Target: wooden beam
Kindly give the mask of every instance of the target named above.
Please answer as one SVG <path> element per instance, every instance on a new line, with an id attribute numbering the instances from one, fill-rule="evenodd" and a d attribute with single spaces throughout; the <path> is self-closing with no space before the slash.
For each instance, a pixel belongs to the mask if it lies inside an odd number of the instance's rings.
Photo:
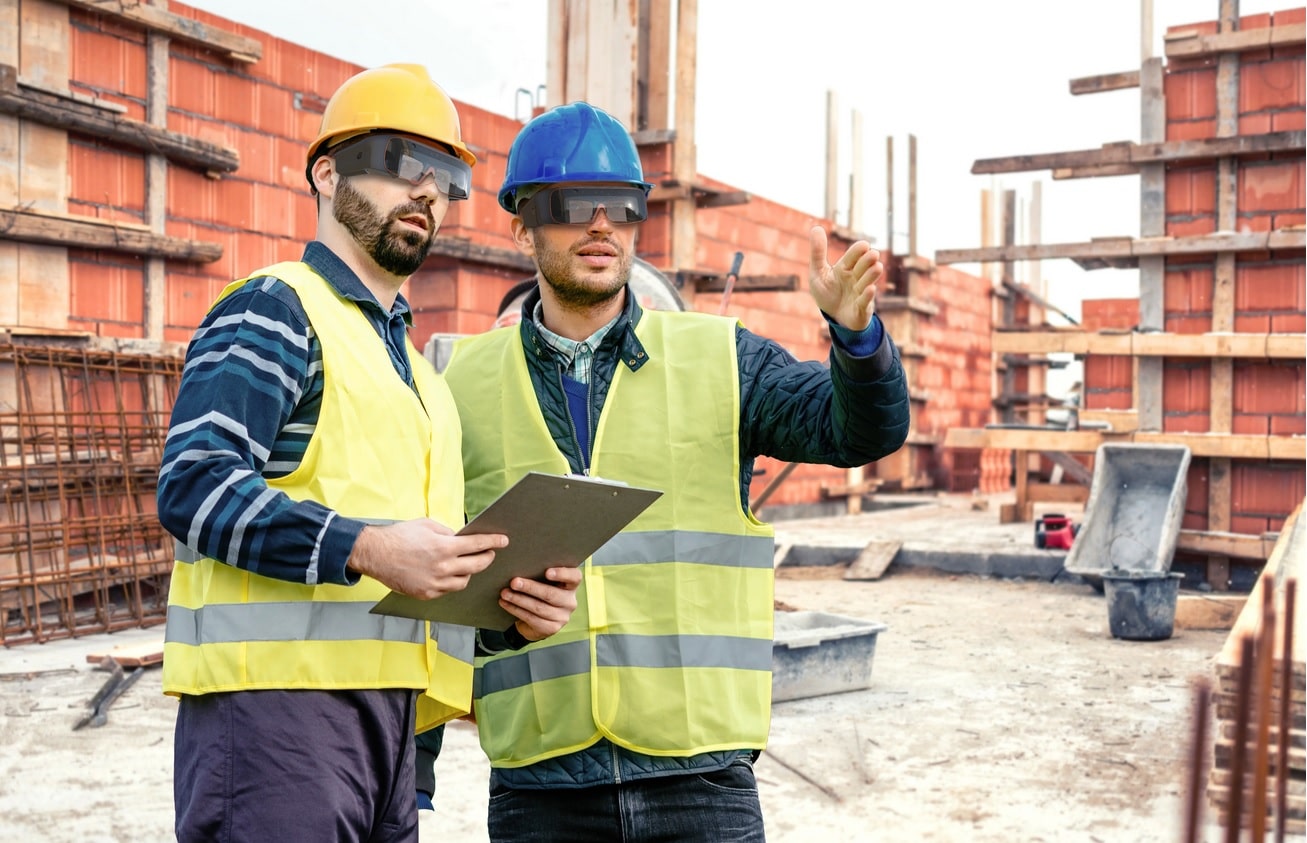
<path id="1" fill-rule="evenodd" d="M 1271 249 L 1301 249 L 1307 246 L 1307 232 L 1302 229 L 1282 229 L 1268 232 L 1217 233 L 1187 237 L 1158 237 L 1135 239 L 1127 237 L 1099 239 L 1078 243 L 1014 245 L 973 249 L 946 249 L 936 251 L 935 262 L 939 264 L 1062 258 L 1128 261 L 1142 257 L 1231 252 L 1263 251 Z"/>
<path id="2" fill-rule="evenodd" d="M 492 266 L 534 273 L 535 267 L 531 258 L 513 249 L 499 248 L 475 244 L 468 238 L 440 236 L 434 239 L 427 256 L 448 257 Z"/>
<path id="3" fill-rule="evenodd" d="M 1203 334 L 1089 332 L 1075 329 L 1046 329 L 1027 331 L 995 331 L 991 338 L 991 348 L 996 353 L 1046 354 L 1055 353 L 1177 357 L 1226 358 L 1299 359 L 1307 358 L 1307 334 L 1235 334 L 1231 333 Z"/>
<path id="4" fill-rule="evenodd" d="M 1303 44 L 1307 36 L 1307 25 L 1302 23 L 1211 34 L 1202 34 L 1195 30 L 1172 32 L 1166 35 L 1165 54 L 1167 58 L 1199 56 L 1225 52 L 1241 52 L 1269 47 Z"/>
<path id="5" fill-rule="evenodd" d="M 674 129 L 662 128 L 651 128 L 630 133 L 633 141 L 638 146 L 649 146 L 666 144 L 675 142 L 677 134 Z"/>
<path id="6" fill-rule="evenodd" d="M 675 181 L 668 181 L 654 187 L 647 196 L 647 202 L 668 202 L 690 198 L 694 199 L 697 208 L 712 208 L 746 204 L 752 199 L 752 195 L 745 191 L 722 191 L 700 183 L 681 184 Z"/>
<path id="7" fill-rule="evenodd" d="M 742 275 L 737 278 L 732 288 L 734 293 L 755 292 L 792 292 L 799 289 L 799 276 L 795 274 L 777 274 L 773 275 Z M 720 293 L 725 291 L 726 274 L 691 271 L 682 270 L 675 273 L 678 287 L 689 287 L 697 293 Z"/>
<path id="8" fill-rule="evenodd" d="M 1113 164 L 1105 165 L 1062 168 L 1053 168 L 1050 176 L 1055 180 L 1063 180 L 1131 175 L 1138 175 L 1141 168 L 1136 164 Z"/>
<path id="9" fill-rule="evenodd" d="M 1176 549 L 1202 554 L 1223 555 L 1249 559 L 1264 560 L 1268 559 L 1274 547 L 1277 535 L 1274 533 L 1258 536 L 1221 531 L 1180 530 Z"/>
<path id="10" fill-rule="evenodd" d="M 263 48 L 258 40 L 220 29 L 192 18 L 181 16 L 137 1 L 125 0 L 60 0 L 69 6 L 113 17 L 145 29 L 163 34 L 175 40 L 199 46 L 241 63 L 254 63 L 261 59 Z"/>
<path id="11" fill-rule="evenodd" d="M 1190 594 L 1186 593 L 1178 596 L 1174 619 L 1174 626 L 1181 629 L 1228 630 L 1233 628 L 1247 600 L 1247 595 L 1239 594 Z"/>
<path id="12" fill-rule="evenodd" d="M 221 257 L 223 250 L 221 244 L 160 235 L 141 225 L 119 223 L 90 218 L 15 209 L 0 209 L 0 239 L 77 248 L 96 249 L 200 263 L 211 262 Z"/>
<path id="13" fill-rule="evenodd" d="M 1132 70 L 1123 72 L 1090 76 L 1071 79 L 1069 83 L 1071 95 L 1078 95 L 1125 89 L 1139 88 L 1139 70 Z"/>
<path id="14" fill-rule="evenodd" d="M 223 147 L 90 105 L 20 86 L 14 66 L 0 65 L 0 111 L 49 126 L 79 133 L 144 152 L 158 154 L 178 163 L 209 172 L 233 172 L 239 168 L 239 154 L 236 150 Z"/>
<path id="15" fill-rule="evenodd" d="M 1076 413 L 1079 425 L 1085 430 L 1096 426 L 1100 428 L 1104 425 L 1109 432 L 1132 432 L 1138 429 L 1138 416 L 1136 410 L 1080 409 Z"/>
<path id="16" fill-rule="evenodd" d="M 1090 490 L 1086 487 L 1078 484 L 1056 484 L 1036 482 L 1028 482 L 1027 487 L 1027 497 L 1031 502 L 1054 503 L 1085 503 L 1088 499 Z"/>
<path id="17" fill-rule="evenodd" d="M 1180 444 L 1188 446 L 1194 456 L 1240 459 L 1260 459 L 1307 460 L 1307 441 L 1303 437 L 1224 434 L 1193 434 L 1137 431 L 1107 432 L 1012 427 L 1008 428 L 950 428 L 942 445 L 947 448 L 993 448 L 1019 450 L 1060 451 L 1074 453 L 1094 453 L 1103 442 L 1131 442 L 1149 444 Z"/>
<path id="18" fill-rule="evenodd" d="M 1038 154 L 1031 154 L 976 160 L 971 169 L 972 174 L 993 174 L 1067 168 L 1110 167 L 1170 161 L 1188 161 L 1235 155 L 1251 155 L 1285 151 L 1300 151 L 1304 149 L 1306 133 L 1301 129 L 1258 134 L 1149 143 L 1116 142 L 1094 149 Z"/>

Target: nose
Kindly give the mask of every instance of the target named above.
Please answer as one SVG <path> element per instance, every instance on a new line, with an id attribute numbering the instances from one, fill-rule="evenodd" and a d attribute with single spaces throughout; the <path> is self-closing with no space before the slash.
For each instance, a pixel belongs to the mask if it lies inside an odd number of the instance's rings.
<path id="1" fill-rule="evenodd" d="M 604 206 L 600 205 L 587 227 L 587 231 L 609 232 L 614 230 L 614 226 L 607 214 Z"/>
<path id="2" fill-rule="evenodd" d="M 430 204 L 436 203 L 444 194 L 439 188 L 434 171 L 429 170 L 422 177 L 411 189 L 410 194 L 414 199 L 422 200 Z"/>

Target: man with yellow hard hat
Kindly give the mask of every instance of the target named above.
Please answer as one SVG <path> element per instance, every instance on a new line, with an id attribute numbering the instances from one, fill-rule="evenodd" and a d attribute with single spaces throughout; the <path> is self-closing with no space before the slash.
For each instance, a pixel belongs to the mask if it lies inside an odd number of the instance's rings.
<path id="1" fill-rule="evenodd" d="M 226 287 L 190 342 L 160 469 L 157 513 L 177 542 L 165 639 L 164 691 L 180 698 L 175 740 L 176 833 L 179 840 L 417 840 L 413 735 L 470 710 L 473 630 L 369 613 L 376 601 L 392 590 L 427 600 L 462 588 L 508 541 L 503 535 L 456 536 L 464 520 L 461 428 L 448 388 L 407 337 L 411 311 L 399 288 L 422 264 L 451 202 L 469 197 L 474 156 L 463 141 L 455 105 L 419 65 L 391 65 L 361 72 L 345 82 L 327 104 L 319 135 L 308 148 L 306 176 L 318 203 L 317 235 L 297 261 L 274 264 Z M 515 580 L 500 602 L 517 620 L 515 632 L 534 641 L 560 630 L 574 609 L 578 570 L 551 570 L 549 583 Z"/>

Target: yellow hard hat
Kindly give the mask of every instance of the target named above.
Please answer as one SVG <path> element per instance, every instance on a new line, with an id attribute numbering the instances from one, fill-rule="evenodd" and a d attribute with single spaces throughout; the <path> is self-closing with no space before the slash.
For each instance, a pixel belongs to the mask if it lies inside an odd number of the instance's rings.
<path id="1" fill-rule="evenodd" d="M 471 167 L 477 160 L 462 141 L 459 116 L 452 100 L 431 78 L 424 66 L 413 64 L 392 64 L 363 71 L 345 81 L 329 100 L 323 114 L 319 135 L 308 148 L 306 162 L 309 168 L 331 142 L 377 130 L 401 132 L 447 145 Z"/>

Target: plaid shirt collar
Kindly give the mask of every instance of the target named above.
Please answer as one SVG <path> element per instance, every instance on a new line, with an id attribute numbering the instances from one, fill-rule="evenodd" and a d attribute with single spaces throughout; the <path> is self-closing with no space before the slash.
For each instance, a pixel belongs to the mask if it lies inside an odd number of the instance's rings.
<path id="1" fill-rule="evenodd" d="M 606 335 L 621 317 L 621 313 L 583 341 L 575 341 L 552 332 L 544 325 L 542 304 L 537 300 L 532 318 L 540 338 L 544 344 L 564 360 L 564 374 L 578 382 L 588 385 L 595 351 Z"/>

